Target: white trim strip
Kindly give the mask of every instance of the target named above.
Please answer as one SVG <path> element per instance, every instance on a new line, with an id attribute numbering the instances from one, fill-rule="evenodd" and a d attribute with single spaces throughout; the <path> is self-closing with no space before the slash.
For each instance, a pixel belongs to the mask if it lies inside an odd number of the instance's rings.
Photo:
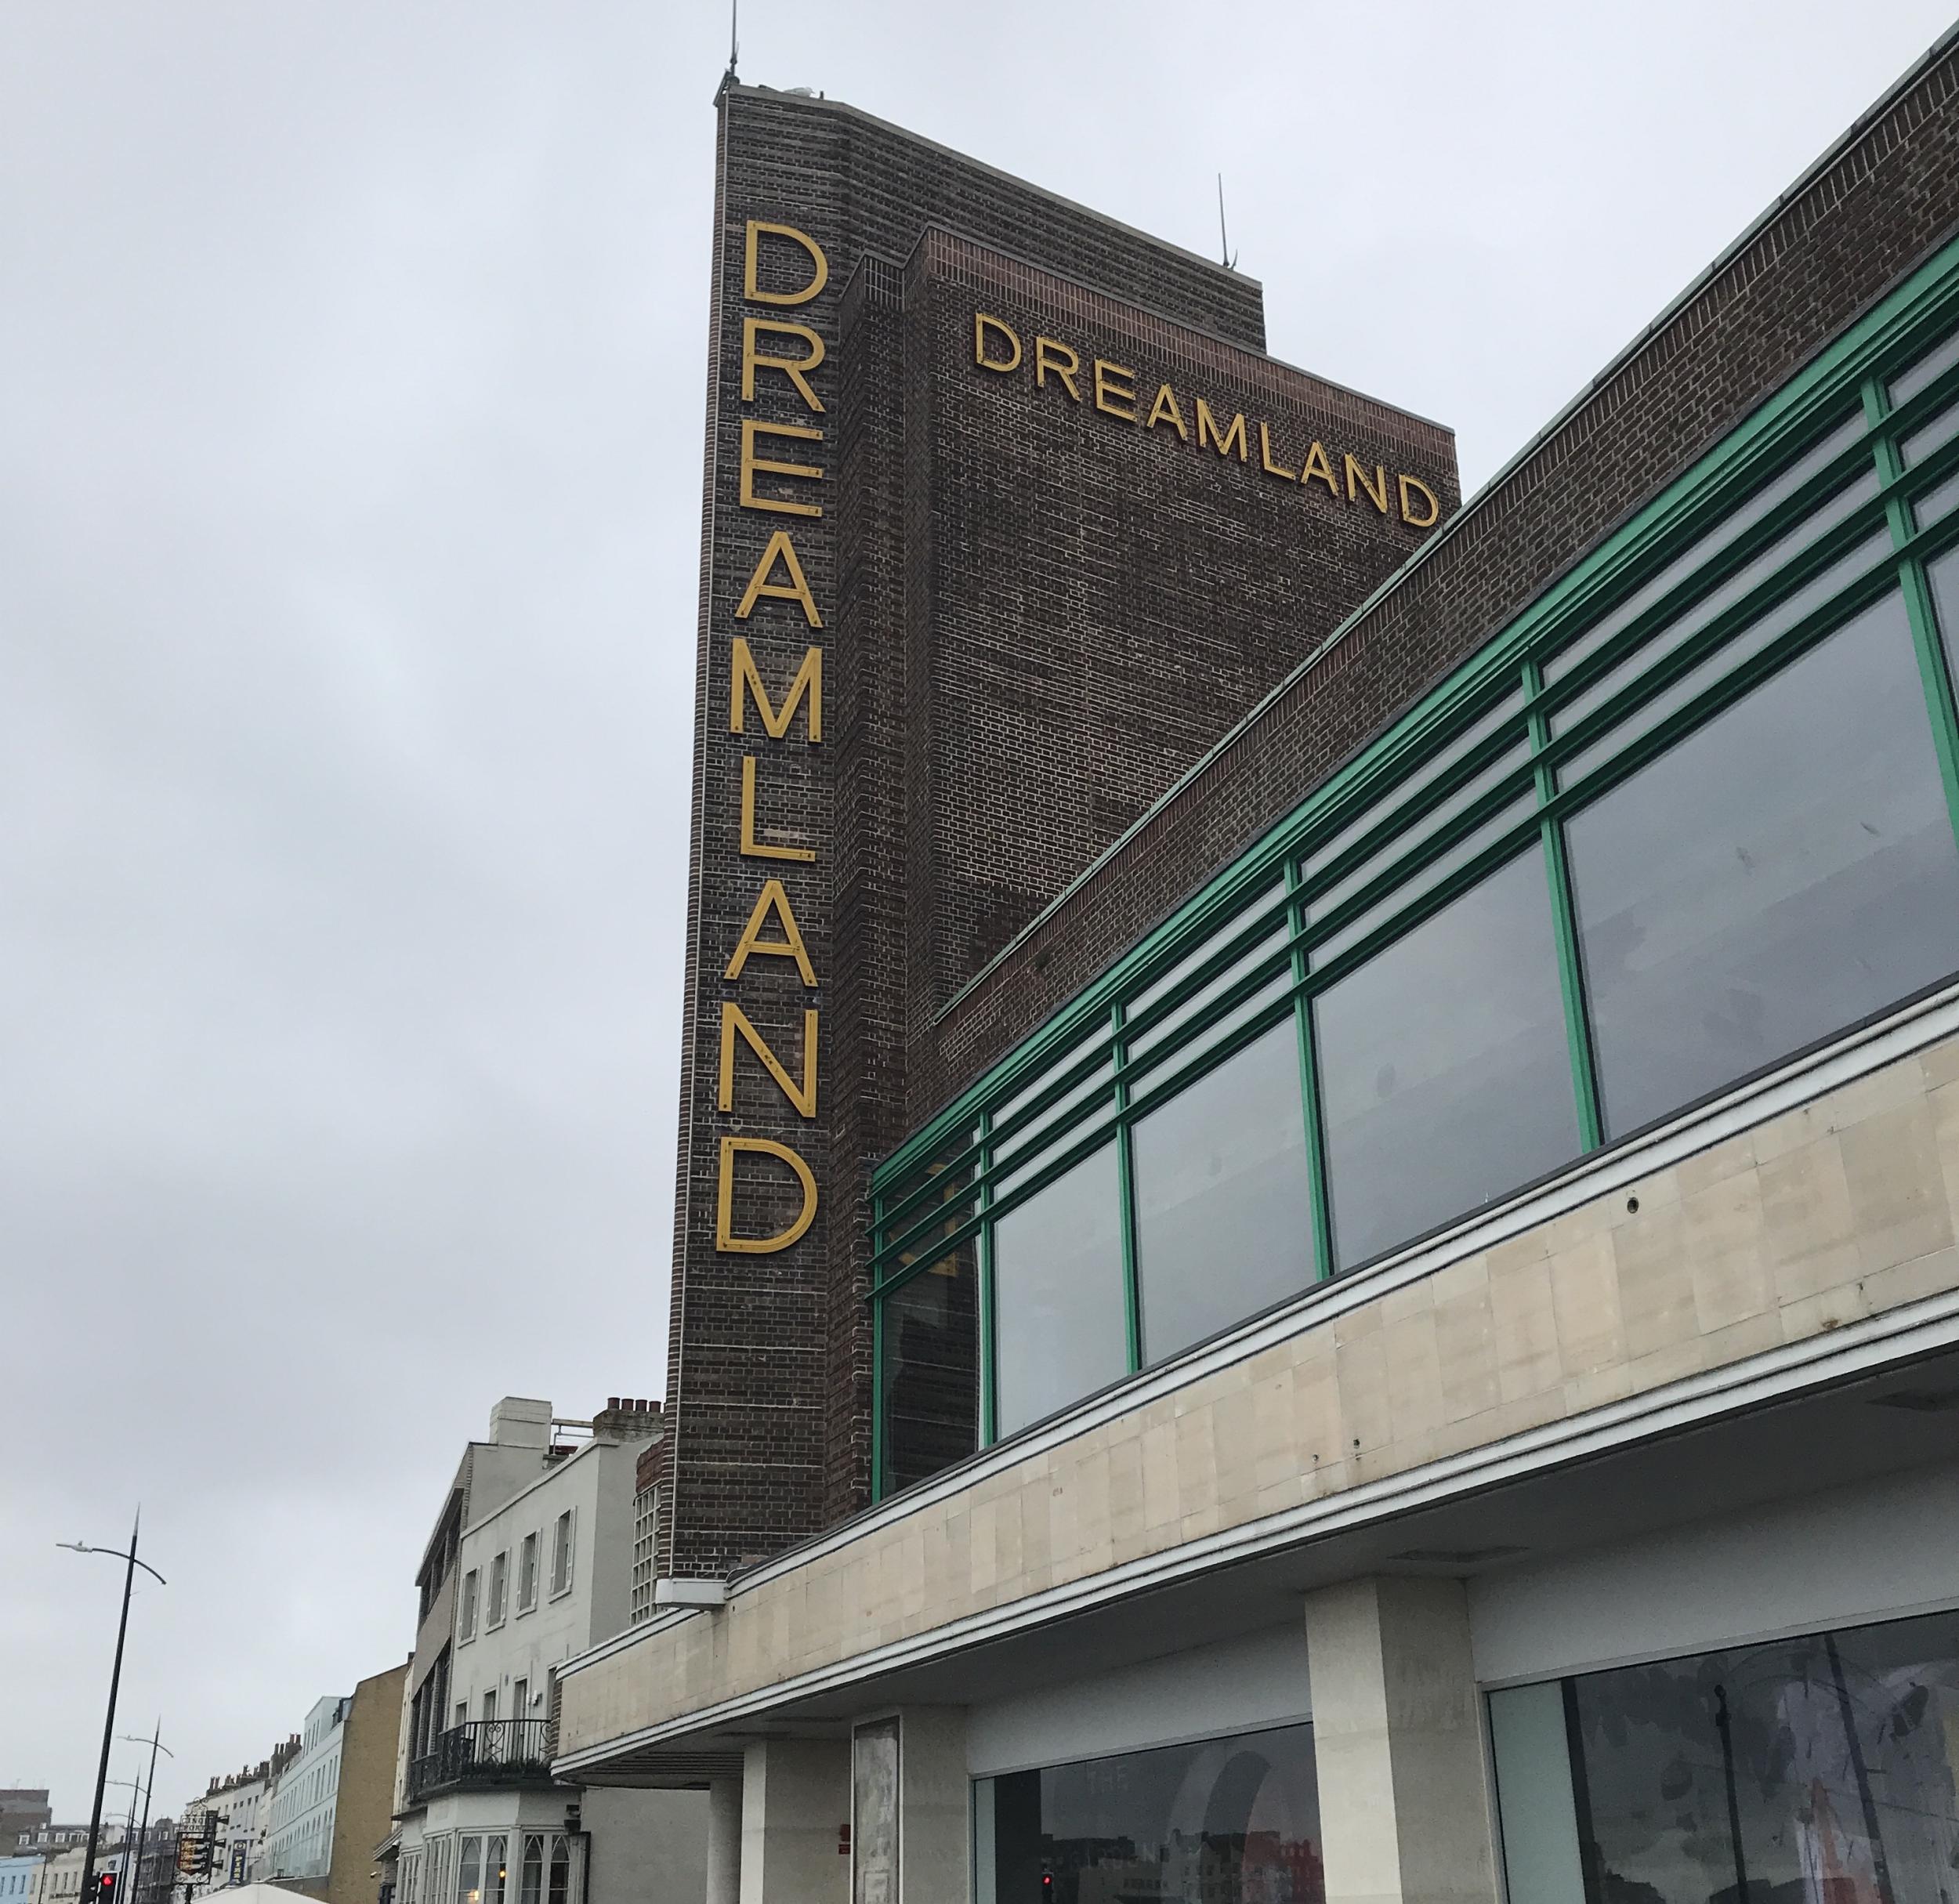
<path id="1" fill-rule="evenodd" d="M 988 1449 L 935 1478 L 780 1554 L 729 1583 L 730 1601 L 1197 1381 L 1425 1276 L 1652 1175 L 1692 1155 L 1959 1033 L 1959 983 L 1954 983 L 1880 1021 L 1859 1029 L 1630 1142 L 1579 1160 L 1555 1179 L 1377 1264 L 1307 1291 L 1294 1303 L 1120 1384 L 1045 1425 Z M 672 1621 L 657 1619 L 632 1628 L 563 1664 L 561 1679 L 665 1629 Z"/>
<path id="2" fill-rule="evenodd" d="M 670 1739 L 724 1725 L 782 1705 L 964 1650 L 1200 1573 L 1537 1473 L 1772 1402 L 1801 1389 L 1851 1378 L 1891 1363 L 1959 1345 L 1959 1289 L 1595 1410 L 1247 1523 L 994 1608 L 560 1757 L 556 1768 L 568 1772 Z M 596 1663 L 588 1654 L 566 1671 Z"/>
<path id="3" fill-rule="evenodd" d="M 1494 1247 L 1905 1058 L 1959 1032 L 1959 983 L 1954 984 L 1873 1025 L 1867 1026 L 1638 1138 L 1576 1162 L 1555 1179 L 1367 1268 L 1312 1288 L 1289 1305 L 1124 1381 L 1042 1427 L 988 1449 L 961 1465 L 765 1562 L 730 1584 L 733 1595 L 762 1584 L 1152 1402 L 1457 1261 Z"/>

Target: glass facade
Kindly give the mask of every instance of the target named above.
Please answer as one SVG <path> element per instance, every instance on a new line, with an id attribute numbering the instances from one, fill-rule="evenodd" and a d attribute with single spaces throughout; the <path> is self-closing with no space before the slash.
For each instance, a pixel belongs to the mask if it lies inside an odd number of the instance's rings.
<path id="1" fill-rule="evenodd" d="M 1162 1904 L 1320 1904 L 1324 1890 L 1311 1726 L 1302 1725 L 979 1779 L 975 1786 L 976 1897 L 983 1904 L 1109 1904 L 1131 1898 Z"/>
<path id="2" fill-rule="evenodd" d="M 1923 271 L 1508 628 L 876 1174 L 873 1277 L 881 1366 L 875 1462 L 880 1492 L 911 1483 L 1123 1377 L 1461 1218 L 1959 973 L 1959 249 Z"/>
<path id="3" fill-rule="evenodd" d="M 1488 1699 L 1509 1904 L 1936 1904 L 1959 1895 L 1959 1614 L 1946 1613 L 1789 1639 L 1496 1692 Z"/>

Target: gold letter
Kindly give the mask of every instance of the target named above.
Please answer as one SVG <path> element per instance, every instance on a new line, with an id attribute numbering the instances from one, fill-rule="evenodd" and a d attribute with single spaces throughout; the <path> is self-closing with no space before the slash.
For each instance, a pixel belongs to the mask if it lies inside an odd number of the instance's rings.
<path id="1" fill-rule="evenodd" d="M 1385 516 L 1389 508 L 1386 473 L 1383 467 L 1376 465 L 1377 483 L 1368 483 L 1365 467 L 1359 464 L 1350 452 L 1344 454 L 1344 463 L 1349 501 L 1358 500 L 1354 490 L 1357 476 L 1360 486 L 1381 512 Z"/>
<path id="2" fill-rule="evenodd" d="M 1258 426 L 1261 443 L 1262 467 L 1266 472 L 1286 480 L 1294 480 L 1295 472 L 1275 464 L 1272 458 L 1267 425 L 1262 422 Z"/>
<path id="3" fill-rule="evenodd" d="M 742 419 L 739 501 L 743 508 L 816 517 L 822 515 L 820 505 L 755 495 L 752 480 L 756 472 L 814 480 L 824 474 L 821 467 L 758 459 L 755 454 L 755 437 L 760 433 L 805 440 L 821 440 L 822 431 L 811 427 L 771 424 L 750 418 Z"/>
<path id="4" fill-rule="evenodd" d="M 743 756 L 741 813 L 741 829 L 740 852 L 742 856 L 804 862 L 813 862 L 818 856 L 813 849 L 782 847 L 758 843 L 755 835 L 756 786 L 756 760 L 753 755 Z"/>
<path id="5" fill-rule="evenodd" d="M 1311 480 L 1321 480 L 1326 484 L 1331 494 L 1337 500 L 1340 496 L 1339 488 L 1323 445 L 1315 440 L 1302 466 L 1300 478 L 1302 486 Z"/>
<path id="6" fill-rule="evenodd" d="M 974 324 L 975 364 L 996 372 L 1010 372 L 1019 367 L 1023 356 L 1021 342 L 1012 329 L 1001 320 L 983 313 L 976 313 Z M 990 329 L 1004 336 L 1011 346 L 1012 355 L 1006 362 L 994 361 L 985 352 L 986 335 Z"/>
<path id="7" fill-rule="evenodd" d="M 755 372 L 759 367 L 782 371 L 801 394 L 810 410 L 820 414 L 825 407 L 810 385 L 805 373 L 819 366 L 824 360 L 825 347 L 817 332 L 802 324 L 751 317 L 744 318 L 742 393 L 744 401 L 753 401 L 755 392 Z M 809 345 L 809 353 L 794 359 L 759 353 L 755 347 L 759 335 L 763 331 L 798 338 Z"/>
<path id="8" fill-rule="evenodd" d="M 827 281 L 827 258 L 814 241 L 794 226 L 751 219 L 747 223 L 744 293 L 748 301 L 780 306 L 796 306 L 808 302 L 820 294 Z M 759 238 L 764 233 L 787 237 L 802 247 L 808 253 L 814 268 L 811 282 L 802 291 L 785 293 L 761 291 L 758 285 Z"/>
<path id="9" fill-rule="evenodd" d="M 1161 385 L 1146 427 L 1154 428 L 1160 421 L 1167 419 L 1174 427 L 1181 439 L 1188 441 L 1188 432 L 1170 384 L 1165 382 Z"/>
<path id="10" fill-rule="evenodd" d="M 730 981 L 738 979 L 751 954 L 794 958 L 806 987 L 813 989 L 817 981 L 785 891 L 779 879 L 767 880 L 723 976 Z M 781 922 L 784 938 L 763 941 L 759 936 L 766 917 L 773 910 Z"/>
<path id="11" fill-rule="evenodd" d="M 1070 348 L 1048 337 L 1037 336 L 1036 341 L 1037 387 L 1045 387 L 1046 375 L 1051 368 L 1066 388 L 1070 396 L 1079 404 L 1081 397 L 1074 378 L 1079 369 L 1079 359 Z"/>
<path id="12" fill-rule="evenodd" d="M 806 1163 L 789 1147 L 767 1138 L 723 1136 L 720 1141 L 716 1250 L 727 1253 L 769 1254 L 789 1247 L 807 1231 L 816 1212 L 818 1190 Z M 789 1227 L 772 1236 L 761 1238 L 737 1238 L 733 1233 L 733 1160 L 738 1151 L 771 1156 L 788 1164 L 800 1183 L 803 1202 L 800 1214 Z"/>
<path id="13" fill-rule="evenodd" d="M 1432 490 L 1419 480 L 1403 474 L 1398 477 L 1400 507 L 1402 519 L 1410 526 L 1422 527 L 1433 526 L 1439 519 L 1439 501 Z M 1410 490 L 1418 492 L 1428 502 L 1429 512 L 1425 517 L 1419 518 L 1410 513 Z"/>
<path id="14" fill-rule="evenodd" d="M 822 722 L 822 649 L 813 645 L 807 649 L 780 714 L 773 708 L 744 637 L 734 637 L 731 671 L 730 733 L 744 733 L 745 693 L 752 691 L 766 732 L 772 739 L 783 739 L 799 702 L 808 693 L 807 738 L 812 744 L 820 744 Z"/>
<path id="15" fill-rule="evenodd" d="M 788 530 L 774 531 L 737 606 L 736 619 L 748 619 L 759 599 L 767 598 L 796 601 L 802 606 L 809 627 L 820 628 L 823 624 L 792 544 Z M 790 580 L 784 584 L 767 580 L 778 558 L 786 563 Z"/>
<path id="16" fill-rule="evenodd" d="M 1095 407 L 1100 410 L 1131 422 L 1137 421 L 1133 406 L 1136 398 L 1133 386 L 1134 371 L 1098 358 L 1095 360 L 1094 375 Z M 1108 382 L 1110 376 L 1131 380 L 1131 387 L 1124 390 Z M 1126 410 L 1117 406 L 1124 401 L 1132 407 Z"/>
<path id="17" fill-rule="evenodd" d="M 736 1034 L 744 1040 L 803 1118 L 812 1120 L 816 1116 L 817 1100 L 817 1057 L 819 1014 L 816 1009 L 806 1008 L 804 1015 L 803 1081 L 800 1089 L 738 1004 L 725 1000 L 722 1008 L 718 1109 L 725 1113 L 733 1109 L 733 1072 Z"/>
<path id="18" fill-rule="evenodd" d="M 1236 414 L 1229 429 L 1222 435 L 1218 434 L 1216 421 L 1201 396 L 1196 400 L 1198 447 L 1204 447 L 1208 441 L 1214 443 L 1220 456 L 1228 456 L 1234 440 L 1241 462 L 1248 460 L 1248 450 L 1244 419 L 1242 413 Z"/>

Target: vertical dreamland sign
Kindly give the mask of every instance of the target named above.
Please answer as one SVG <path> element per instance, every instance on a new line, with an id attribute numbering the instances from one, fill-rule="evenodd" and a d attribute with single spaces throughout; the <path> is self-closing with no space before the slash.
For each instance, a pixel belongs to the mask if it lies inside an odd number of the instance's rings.
<path id="1" fill-rule="evenodd" d="M 664 1566 L 668 1576 L 712 1576 L 809 1531 L 821 1489 L 823 1410 L 820 1355 L 827 1161 L 821 1087 L 830 927 L 830 781 L 824 750 L 826 596 L 835 574 L 830 402 L 824 394 L 834 300 L 828 249 L 793 211 L 773 202 L 734 205 L 724 149 L 714 313 L 682 1118 Z"/>
<path id="2" fill-rule="evenodd" d="M 1266 357 L 1260 293 L 1251 281 L 831 102 L 731 85 L 719 103 L 674 1269 L 658 1572 L 668 1582 L 722 1577 L 853 1512 L 870 1490 L 873 1385 L 866 1193 L 869 1167 L 944 1096 L 980 1047 L 945 1015 L 992 957 L 1400 562 L 1455 501 L 1449 433 Z M 965 1384 L 957 1354 L 929 1379 Z"/>

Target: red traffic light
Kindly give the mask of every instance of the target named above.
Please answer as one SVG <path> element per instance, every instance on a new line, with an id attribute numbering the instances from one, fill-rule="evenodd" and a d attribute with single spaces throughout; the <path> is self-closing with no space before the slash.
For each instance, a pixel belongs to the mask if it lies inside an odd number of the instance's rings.
<path id="1" fill-rule="evenodd" d="M 96 1895 L 99 1904 L 112 1904 L 118 1894 L 118 1874 L 113 1871 L 106 1871 L 97 1874 Z"/>

